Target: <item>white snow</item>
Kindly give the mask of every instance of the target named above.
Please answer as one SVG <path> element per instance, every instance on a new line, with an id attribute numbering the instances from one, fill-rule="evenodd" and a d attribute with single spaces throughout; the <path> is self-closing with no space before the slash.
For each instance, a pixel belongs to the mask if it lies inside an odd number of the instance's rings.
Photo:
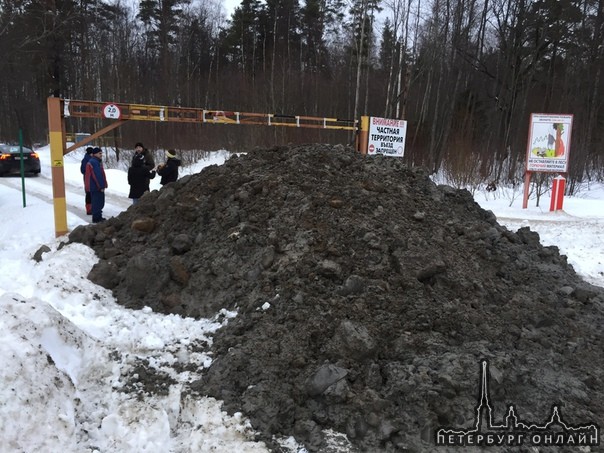
<path id="1" fill-rule="evenodd" d="M 189 348 L 193 344 L 211 343 L 212 333 L 236 314 L 224 311 L 215 319 L 198 320 L 154 313 L 149 309 L 133 311 L 118 305 L 108 291 L 87 281 L 86 276 L 97 259 L 91 249 L 81 244 L 60 245 L 65 238 L 55 238 L 50 171 L 50 154 L 48 147 L 39 150 L 43 168 L 41 177 L 25 179 L 26 195 L 24 208 L 20 177 L 0 177 L 0 364 L 0 452 L 177 452 L 268 452 L 263 443 L 255 442 L 249 422 L 239 413 L 232 417 L 222 411 L 220 402 L 210 398 L 192 398 L 182 392 L 184 384 L 200 377 L 193 371 L 175 371 L 174 364 L 196 364 L 201 369 L 210 365 L 212 358 L 200 348 Z M 501 223 L 513 229 L 526 225 L 539 232 L 543 243 L 558 246 L 578 272 L 592 283 L 604 286 L 604 189 L 600 186 L 565 199 L 564 212 L 550 213 L 548 196 L 542 198 L 542 208 L 535 207 L 532 199 L 528 209 L 521 209 L 521 197 L 501 190 L 495 193 L 479 193 L 474 197 L 482 206 L 495 212 Z M 78 149 L 65 157 L 65 175 L 69 230 L 90 220 L 84 211 L 84 195 L 79 167 L 82 151 Z M 125 375 L 132 375 L 142 359 L 159 373 L 167 373 L 176 383 L 165 388 L 164 396 L 148 396 L 141 400 L 124 391 Z M 104 217 L 115 216 L 130 205 L 125 171 L 107 170 L 109 186 Z M 228 152 L 215 152 L 211 157 L 181 171 L 181 175 L 198 171 L 207 165 L 224 163 Z M 38 264 L 31 258 L 43 243 L 51 248 Z M 290 438 L 281 440 L 283 447 L 293 451 L 304 451 Z M 159 177 L 152 181 L 152 189 L 159 188 Z M 270 309 L 268 301 L 261 309 Z"/>

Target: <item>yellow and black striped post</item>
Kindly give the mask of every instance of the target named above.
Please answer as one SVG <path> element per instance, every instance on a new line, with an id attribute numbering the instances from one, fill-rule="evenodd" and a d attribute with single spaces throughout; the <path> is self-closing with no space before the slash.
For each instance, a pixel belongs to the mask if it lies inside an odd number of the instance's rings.
<path id="1" fill-rule="evenodd" d="M 55 229 L 55 235 L 58 237 L 68 233 L 64 170 L 65 131 L 64 124 L 64 120 L 61 114 L 61 98 L 49 97 L 47 103 L 48 109 L 49 131 L 49 136 L 51 167 L 53 198 Z"/>
<path id="2" fill-rule="evenodd" d="M 368 150 L 369 128 L 369 116 L 361 116 L 360 130 L 358 138 L 358 150 L 362 155 L 366 155 Z"/>

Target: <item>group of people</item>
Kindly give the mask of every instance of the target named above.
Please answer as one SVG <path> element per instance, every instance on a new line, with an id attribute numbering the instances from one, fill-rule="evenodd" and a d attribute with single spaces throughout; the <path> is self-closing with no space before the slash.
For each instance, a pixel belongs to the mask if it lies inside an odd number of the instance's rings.
<path id="1" fill-rule="evenodd" d="M 160 185 L 165 185 L 178 179 L 178 168 L 181 162 L 172 148 L 165 152 L 166 162 L 156 166 L 152 155 L 140 141 L 135 146 L 135 151 L 128 172 L 128 182 L 130 187 L 129 196 L 135 205 L 145 192 L 149 191 L 150 181 L 157 175 L 161 176 Z M 105 203 L 105 190 L 108 186 L 102 160 L 102 149 L 98 147 L 87 147 L 86 153 L 81 162 L 81 172 L 84 176 L 86 213 L 92 216 L 92 223 L 99 223 L 105 221 L 102 214 Z"/>
<path id="2" fill-rule="evenodd" d="M 133 204 L 137 203 L 139 199 L 145 192 L 149 191 L 150 180 L 156 176 L 156 172 L 161 177 L 160 184 L 163 185 L 176 181 L 178 177 L 178 168 L 181 163 L 176 157 L 175 151 L 172 148 L 165 152 L 166 162 L 155 167 L 155 162 L 150 152 L 144 147 L 142 143 L 138 142 L 135 146 L 135 152 L 132 160 L 132 164 L 128 171 L 128 181 L 130 188 L 129 198 L 133 199 Z"/>

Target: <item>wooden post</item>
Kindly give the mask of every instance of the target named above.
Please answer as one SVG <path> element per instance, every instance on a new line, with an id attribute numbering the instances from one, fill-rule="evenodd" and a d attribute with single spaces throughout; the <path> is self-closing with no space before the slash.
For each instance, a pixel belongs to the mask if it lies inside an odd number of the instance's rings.
<path id="1" fill-rule="evenodd" d="M 61 113 L 61 98 L 49 97 L 47 101 L 48 113 L 50 154 L 53 200 L 55 227 L 55 236 L 58 237 L 68 233 L 67 220 L 67 213 L 65 193 L 64 162 L 63 158 L 65 147 L 65 135 L 64 120 Z"/>
<path id="2" fill-rule="evenodd" d="M 524 185 L 523 204 L 523 209 L 526 209 L 528 206 L 529 186 L 530 187 L 531 172 L 527 171 L 525 173 Z"/>

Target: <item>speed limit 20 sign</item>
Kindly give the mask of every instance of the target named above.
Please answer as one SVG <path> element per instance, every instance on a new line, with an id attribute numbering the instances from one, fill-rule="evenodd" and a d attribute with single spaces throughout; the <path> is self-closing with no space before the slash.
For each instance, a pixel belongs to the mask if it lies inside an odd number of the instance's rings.
<path id="1" fill-rule="evenodd" d="M 121 111 L 118 105 L 114 104 L 106 104 L 103 109 L 103 114 L 105 118 L 115 119 L 119 119 L 121 115 Z"/>

